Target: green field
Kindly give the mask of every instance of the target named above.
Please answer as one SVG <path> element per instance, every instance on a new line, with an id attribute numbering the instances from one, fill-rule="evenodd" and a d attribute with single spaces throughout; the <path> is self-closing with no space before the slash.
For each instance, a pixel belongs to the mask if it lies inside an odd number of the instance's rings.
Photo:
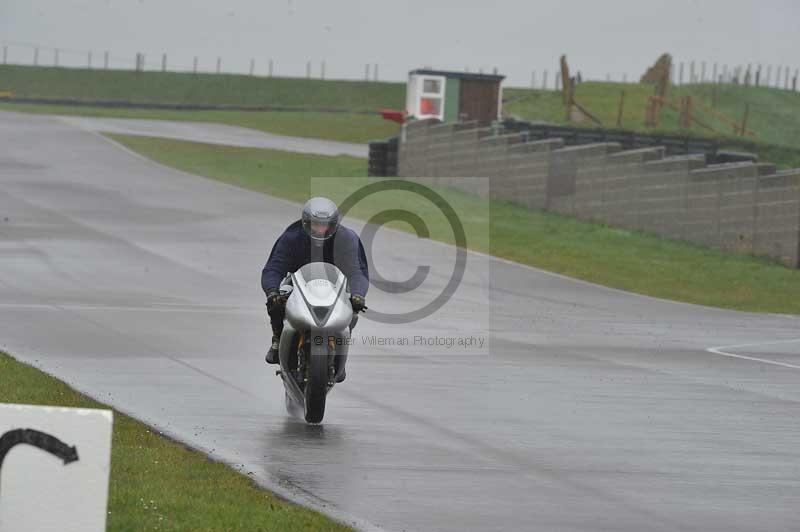
<path id="1" fill-rule="evenodd" d="M 350 529 L 308 509 L 289 503 L 258 487 L 245 475 L 236 472 L 225 464 L 209 460 L 206 456 L 160 435 L 145 425 L 119 412 L 114 412 L 114 418 L 107 526 L 108 530 L 116 532 L 136 532 L 144 530 L 209 532 L 216 531 L 304 531 L 311 530 L 344 531 Z M 80 394 L 62 382 L 0 352 L 0 402 L 87 408 L 110 408 Z"/>
<path id="2" fill-rule="evenodd" d="M 362 115 L 384 107 L 399 109 L 404 108 L 405 86 L 401 83 L 322 80 L 295 78 L 270 78 L 240 75 L 143 72 L 20 66 L 0 66 L 0 92 L 9 91 L 18 97 L 51 99 L 60 98 L 86 101 L 109 100 L 148 104 L 232 105 L 250 107 L 268 106 L 300 110 L 340 110 L 349 113 L 309 113 L 242 111 L 178 111 L 0 103 L 0 109 L 50 113 L 219 122 L 282 134 L 357 142 L 387 138 L 398 133 L 397 125 L 373 115 Z M 736 121 L 742 121 L 745 103 L 749 104 L 748 128 L 756 133 L 756 138 L 744 138 L 750 144 L 742 146 L 730 126 L 707 112 L 700 112 L 699 117 L 719 133 L 715 133 L 696 125 L 687 131 L 678 127 L 678 112 L 668 108 L 663 109 L 661 123 L 655 131 L 644 128 L 646 102 L 653 91 L 652 86 L 634 83 L 584 82 L 576 87 L 576 99 L 598 117 L 606 127 L 616 127 L 620 91 L 626 91 L 622 127 L 630 130 L 720 137 L 724 149 L 755 152 L 762 161 L 778 164 L 782 168 L 800 167 L 800 94 L 777 89 L 723 85 L 716 88 L 709 83 L 673 87 L 669 98 L 691 95 L 696 105 L 716 106 L 717 111 Z M 529 120 L 565 123 L 564 108 L 560 91 L 504 88 L 505 114 Z M 595 127 L 590 121 L 579 125 Z"/>
<path id="3" fill-rule="evenodd" d="M 736 121 L 742 121 L 746 102 L 750 106 L 746 128 L 756 133 L 756 137 L 736 137 L 732 128 L 711 113 L 705 111 L 698 114 L 702 121 L 717 130 L 718 135 L 696 124 L 688 131 L 679 127 L 679 114 L 666 106 L 661 113 L 662 120 L 657 130 L 644 128 L 646 104 L 653 91 L 653 86 L 643 84 L 600 82 L 587 82 L 577 85 L 575 99 L 594 114 L 607 127 L 616 128 L 621 90 L 625 93 L 621 128 L 635 131 L 694 135 L 720 138 L 724 148 L 743 150 L 737 143 L 742 140 L 756 145 L 749 148 L 757 153 L 762 161 L 776 163 L 783 167 L 800 167 L 800 93 L 768 88 L 721 85 L 715 89 L 713 84 L 700 84 L 672 87 L 669 97 L 674 99 L 690 95 L 695 103 L 711 107 L 716 100 L 716 111 Z M 523 89 L 508 89 L 503 92 L 508 100 L 503 109 L 508 113 L 525 120 L 541 120 L 562 124 L 566 123 L 561 92 Z M 589 127 L 598 127 L 588 120 L 578 125 Z"/>
<path id="4" fill-rule="evenodd" d="M 375 112 L 380 107 L 402 108 L 406 92 L 404 84 L 379 82 L 323 80 L 288 78 L 273 78 L 227 74 L 201 74 L 162 72 L 139 72 L 115 70 L 97 70 L 0 65 L 0 92 L 11 91 L 18 97 L 34 98 L 118 101 L 141 103 L 259 106 L 273 106 L 300 109 L 335 109 L 345 111 Z"/>
<path id="5" fill-rule="evenodd" d="M 763 259 L 708 249 L 637 232 L 589 223 L 551 213 L 533 211 L 504 202 L 488 202 L 451 189 L 437 189 L 460 213 L 471 248 L 592 282 L 658 297 L 732 309 L 800 314 L 800 270 L 789 269 Z M 299 202 L 306 200 L 312 191 L 310 176 L 338 176 L 342 178 L 314 183 L 313 192 L 341 200 L 342 194 L 360 184 L 373 183 L 375 178 L 365 178 L 364 160 L 347 157 L 312 156 L 268 150 L 230 147 L 143 137 L 110 135 L 128 147 L 163 164 L 253 190 Z M 367 206 L 357 207 L 349 214 L 365 220 L 374 210 L 406 208 L 432 222 L 431 237 L 446 242 L 454 240 L 445 220 L 429 217 L 431 207 L 396 194 L 374 196 Z"/>

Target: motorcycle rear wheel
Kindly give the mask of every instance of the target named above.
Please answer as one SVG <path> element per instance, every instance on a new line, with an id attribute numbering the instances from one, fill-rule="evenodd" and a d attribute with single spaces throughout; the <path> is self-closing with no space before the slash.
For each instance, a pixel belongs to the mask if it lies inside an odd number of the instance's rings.
<path id="1" fill-rule="evenodd" d="M 320 423 L 324 417 L 326 398 L 328 387 L 328 345 L 311 345 L 307 369 L 307 374 L 308 378 L 305 387 L 305 420 L 309 423 Z"/>

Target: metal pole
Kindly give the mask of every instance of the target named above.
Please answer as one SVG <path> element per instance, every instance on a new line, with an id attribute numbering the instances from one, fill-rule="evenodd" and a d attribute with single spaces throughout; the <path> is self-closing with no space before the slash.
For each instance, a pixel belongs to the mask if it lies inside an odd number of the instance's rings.
<path id="1" fill-rule="evenodd" d="M 162 55 L 162 61 L 161 68 L 162 72 L 166 72 L 167 68 L 167 55 L 168 54 L 164 53 Z"/>

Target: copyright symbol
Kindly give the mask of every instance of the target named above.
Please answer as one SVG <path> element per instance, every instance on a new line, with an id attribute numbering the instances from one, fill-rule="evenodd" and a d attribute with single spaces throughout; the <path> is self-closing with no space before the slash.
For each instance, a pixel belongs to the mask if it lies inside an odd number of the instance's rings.
<path id="1" fill-rule="evenodd" d="M 324 340 L 322 336 L 318 335 L 316 336 L 315 336 L 313 340 L 315 345 L 322 345 L 322 344 Z"/>
<path id="2" fill-rule="evenodd" d="M 467 241 L 464 228 L 458 215 L 451 205 L 439 194 L 427 186 L 407 180 L 388 179 L 375 182 L 356 190 L 340 203 L 339 209 L 342 218 L 358 203 L 369 196 L 377 193 L 389 191 L 404 191 L 420 196 L 438 208 L 448 222 L 453 233 L 456 250 L 456 261 L 449 280 L 443 290 L 431 301 L 421 308 L 410 312 L 400 313 L 383 313 L 371 308 L 366 318 L 381 323 L 398 324 L 415 322 L 431 315 L 449 301 L 459 285 L 465 272 L 467 257 Z M 392 221 L 402 221 L 410 225 L 420 238 L 429 238 L 429 230 L 420 216 L 415 213 L 401 209 L 387 209 L 369 218 L 360 236 L 370 265 L 375 263 L 372 259 L 372 246 L 375 235 L 380 227 Z M 385 279 L 376 271 L 370 272 L 370 283 L 387 293 L 403 293 L 411 291 L 422 285 L 431 270 L 431 266 L 418 266 L 415 273 L 407 280 L 397 282 Z"/>

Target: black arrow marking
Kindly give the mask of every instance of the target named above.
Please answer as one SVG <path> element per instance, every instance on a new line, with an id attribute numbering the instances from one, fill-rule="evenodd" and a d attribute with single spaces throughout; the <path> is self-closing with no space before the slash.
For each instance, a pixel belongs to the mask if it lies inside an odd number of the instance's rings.
<path id="1" fill-rule="evenodd" d="M 15 429 L 7 432 L 0 437 L 0 472 L 2 469 L 2 465 L 6 455 L 15 445 L 22 444 L 28 444 L 39 448 L 63 460 L 65 466 L 79 460 L 76 446 L 69 446 L 57 438 L 49 434 L 33 429 Z"/>

